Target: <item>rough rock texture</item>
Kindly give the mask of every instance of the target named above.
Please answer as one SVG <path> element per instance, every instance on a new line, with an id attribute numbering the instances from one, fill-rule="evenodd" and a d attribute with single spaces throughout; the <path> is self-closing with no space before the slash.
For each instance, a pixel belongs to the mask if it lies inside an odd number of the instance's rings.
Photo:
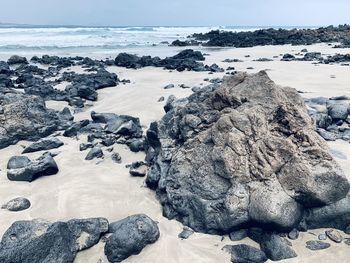
<path id="1" fill-rule="evenodd" d="M 26 147 L 25 148 L 22 153 L 29 153 L 38 151 L 47 150 L 58 148 L 64 144 L 62 141 L 55 137 L 48 137 L 50 138 L 45 138 L 38 140 L 38 141 L 31 144 Z"/>
<path id="2" fill-rule="evenodd" d="M 11 200 L 5 204 L 0 208 L 5 209 L 6 209 L 10 211 L 21 211 L 29 208 L 31 205 L 30 201 L 27 199 L 22 197 L 18 197 Z"/>
<path id="3" fill-rule="evenodd" d="M 33 161 L 24 156 L 15 156 L 10 159 L 7 165 L 8 170 L 7 175 L 8 179 L 14 181 L 26 181 L 31 182 L 36 179 L 42 176 L 47 176 L 56 174 L 58 172 L 58 168 L 56 163 L 52 156 L 48 153 L 44 153 L 41 157 Z"/>
<path id="4" fill-rule="evenodd" d="M 261 238 L 260 246 L 261 250 L 265 253 L 268 258 L 274 261 L 277 261 L 285 259 L 297 257 L 297 255 L 290 245 L 289 244 L 287 240 L 281 237 L 276 234 L 264 233 Z"/>
<path id="5" fill-rule="evenodd" d="M 267 258 L 264 252 L 254 247 L 248 245 L 242 244 L 241 245 L 237 245 L 231 246 L 232 245 L 227 245 L 222 249 L 225 251 L 231 254 L 231 262 L 236 263 L 259 263 L 266 262 Z"/>
<path id="6" fill-rule="evenodd" d="M 211 87 L 203 88 L 186 99 L 170 101 L 166 108 L 167 114 L 157 123 L 152 123 L 146 137 L 151 147 L 148 152 L 147 160 L 151 160 L 151 166 L 146 181 L 147 185 L 156 190 L 163 208 L 164 215 L 169 218 L 175 218 L 196 231 L 211 233 L 229 233 L 244 226 L 249 227 L 257 225 L 266 229 L 271 228 L 282 231 L 291 230 L 299 224 L 305 209 L 333 204 L 346 196 L 349 191 L 349 183 L 339 166 L 328 152 L 328 147 L 315 131 L 312 120 L 309 116 L 303 101 L 295 89 L 276 86 L 263 71 L 253 75 L 242 73 L 227 79 L 220 88 Z"/>
<path id="7" fill-rule="evenodd" d="M 330 244 L 322 241 L 315 240 L 311 240 L 306 242 L 306 248 L 310 249 L 311 250 L 321 250 L 326 249 L 330 247 Z"/>
<path id="8" fill-rule="evenodd" d="M 147 216 L 143 214 L 136 215 L 130 216 L 124 219 L 110 224 L 109 228 L 109 232 L 113 233 L 107 240 L 105 247 L 105 253 L 107 257 L 110 262 L 120 262 L 132 255 L 138 255 L 141 251 L 146 245 L 151 244 L 157 241 L 160 235 L 157 223 Z"/>
<path id="9" fill-rule="evenodd" d="M 37 219 L 30 221 L 18 221 L 12 224 L 10 228 L 5 233 L 2 238 L 0 245 L 0 262 L 23 263 L 31 263 L 35 262 L 48 263 L 69 263 L 73 262 L 77 252 L 83 249 L 89 248 L 99 241 L 101 234 L 107 232 L 108 228 L 108 220 L 101 218 L 93 219 L 76 219 L 65 222 L 61 222 L 51 223 L 47 221 Z"/>
<path id="10" fill-rule="evenodd" d="M 52 110 L 46 109 L 44 100 L 38 97 L 17 93 L 9 93 L 1 94 L 0 92 L 0 106 L 3 111 L 0 115 L 0 149 L 16 143 L 20 140 L 29 140 L 34 141 L 46 136 L 59 129 L 61 122 L 56 113 Z"/>

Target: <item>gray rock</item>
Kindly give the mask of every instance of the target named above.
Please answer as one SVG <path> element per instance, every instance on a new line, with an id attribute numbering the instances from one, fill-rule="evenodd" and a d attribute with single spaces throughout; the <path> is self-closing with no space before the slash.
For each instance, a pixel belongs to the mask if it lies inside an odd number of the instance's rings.
<path id="1" fill-rule="evenodd" d="M 16 157 L 12 157 L 9 161 L 7 166 L 9 167 L 7 172 L 7 176 L 9 180 L 16 181 L 26 181 L 31 182 L 36 179 L 42 176 L 47 176 L 56 174 L 58 172 L 58 168 L 56 162 L 50 154 L 45 153 L 40 157 L 33 161 L 28 160 L 24 158 Z M 21 164 L 17 161 L 20 160 Z"/>
<path id="2" fill-rule="evenodd" d="M 89 248 L 98 243 L 100 239 L 102 234 L 107 232 L 109 227 L 108 219 L 102 218 L 90 218 L 88 219 L 73 219 L 68 221 L 67 224 L 75 240 L 75 250 L 80 251 Z"/>
<path id="3" fill-rule="evenodd" d="M 339 231 L 331 229 L 332 230 L 329 230 L 325 231 L 326 234 L 329 239 L 337 243 L 341 243 L 343 240 L 343 238 Z"/>
<path id="4" fill-rule="evenodd" d="M 350 235 L 350 225 L 349 225 L 345 228 L 344 232 L 349 235 Z"/>
<path id="5" fill-rule="evenodd" d="M 10 57 L 7 62 L 9 65 L 22 64 L 28 64 L 28 62 L 26 58 L 27 57 L 23 57 L 16 55 L 14 55 Z"/>
<path id="6" fill-rule="evenodd" d="M 248 245 L 242 244 L 238 245 L 236 245 L 230 246 L 232 245 L 227 245 L 222 249 L 225 251 L 231 254 L 231 262 L 238 263 L 259 263 L 266 262 L 267 258 L 264 252 L 254 247 Z"/>
<path id="7" fill-rule="evenodd" d="M 292 240 L 294 240 L 298 239 L 299 235 L 299 231 L 296 229 L 294 229 L 288 233 L 288 238 Z"/>
<path id="8" fill-rule="evenodd" d="M 30 159 L 26 156 L 14 156 L 10 158 L 7 165 L 7 169 L 15 169 L 22 168 L 30 164 L 31 163 Z"/>
<path id="9" fill-rule="evenodd" d="M 2 238 L 0 246 L 0 262 L 25 263 L 41 262 L 44 263 L 72 263 L 78 251 L 92 246 L 98 242 L 100 237 L 108 228 L 108 220 L 99 218 L 97 219 L 76 219 L 65 222 L 61 222 L 51 223 L 47 221 L 37 219 L 30 221 L 18 221 L 12 224 L 10 228 L 5 233 Z"/>
<path id="10" fill-rule="evenodd" d="M 268 258 L 274 261 L 297 257 L 297 255 L 290 245 L 288 244 L 287 240 L 275 234 L 264 233 L 261 240 L 260 245 L 261 250 L 265 253 Z"/>
<path id="11" fill-rule="evenodd" d="M 344 198 L 349 191 L 350 185 L 342 170 L 332 157 L 326 144 L 315 131 L 313 122 L 308 113 L 303 100 L 296 90 L 277 86 L 269 78 L 265 71 L 254 74 L 238 73 L 232 77 L 226 78 L 221 86 L 208 86 L 184 99 L 169 98 L 165 108 L 166 113 L 160 121 L 152 125 L 146 135 L 151 148 L 146 159 L 151 163 L 146 181 L 147 185 L 156 190 L 163 209 L 163 214 L 170 219 L 176 219 L 198 232 L 227 234 L 243 225 L 248 228 L 255 224 L 264 228 L 287 232 L 298 226 L 302 218 L 303 212 L 311 207 L 318 207 L 333 204 Z"/>
<path id="12" fill-rule="evenodd" d="M 92 143 L 81 143 L 79 146 L 79 150 L 82 151 L 84 151 L 88 149 L 89 148 L 93 148 L 94 147 Z"/>
<path id="13" fill-rule="evenodd" d="M 231 241 L 239 241 L 247 237 L 248 235 L 248 230 L 246 229 L 239 229 L 241 230 L 234 231 L 229 234 L 229 237 Z"/>
<path id="14" fill-rule="evenodd" d="M 346 238 L 344 242 L 346 245 L 350 246 L 350 238 Z"/>
<path id="15" fill-rule="evenodd" d="M 318 235 L 318 239 L 321 240 L 326 240 L 327 239 L 327 235 L 324 233 L 322 233 Z"/>
<path id="16" fill-rule="evenodd" d="M 5 204 L 0 208 L 5 209 L 6 209 L 10 211 L 20 211 L 28 209 L 31 205 L 30 201 L 28 199 L 21 197 L 19 197 L 11 200 Z"/>
<path id="17" fill-rule="evenodd" d="M 173 84 L 169 84 L 165 86 L 164 89 L 170 89 L 175 87 L 175 85 Z"/>
<path id="18" fill-rule="evenodd" d="M 0 93 L 0 105 L 4 112 L 2 117 L 0 120 L 0 149 L 16 143 L 21 140 L 35 141 L 39 139 L 47 136 L 58 130 L 62 123 L 59 119 L 56 112 L 45 107 L 45 103 L 43 99 L 37 96 L 31 96 L 21 93 L 6 93 L 4 94 Z"/>
<path id="19" fill-rule="evenodd" d="M 329 109 L 329 114 L 332 119 L 335 120 L 344 120 L 348 117 L 349 111 L 348 113 L 349 107 L 349 103 L 336 103 L 331 105 L 330 104 L 328 111 Z"/>
<path id="20" fill-rule="evenodd" d="M 65 144 L 62 141 L 55 137 L 48 137 L 50 138 L 46 138 L 40 139 L 40 140 L 29 145 L 24 149 L 22 153 L 28 153 L 45 150 L 49 150 L 61 147 L 61 146 Z"/>
<path id="21" fill-rule="evenodd" d="M 129 171 L 130 175 L 138 177 L 142 177 L 146 176 L 148 166 L 143 162 L 133 162 L 130 167 Z"/>
<path id="22" fill-rule="evenodd" d="M 96 158 L 102 158 L 104 156 L 103 152 L 101 148 L 97 146 L 96 146 L 92 148 L 89 152 L 85 158 L 85 160 L 92 160 Z"/>
<path id="23" fill-rule="evenodd" d="M 158 102 L 163 102 L 165 100 L 164 96 L 161 96 L 158 100 Z"/>
<path id="24" fill-rule="evenodd" d="M 132 255 L 136 255 L 140 253 L 144 247 L 157 241 L 160 235 L 158 227 L 156 222 L 155 222 L 147 216 L 142 214 L 130 216 L 124 219 L 110 224 L 109 231 L 112 235 L 107 239 L 104 251 L 107 257 L 110 262 L 119 262 L 127 258 Z"/>
<path id="25" fill-rule="evenodd" d="M 184 227 L 182 231 L 182 233 L 181 231 L 178 235 L 179 238 L 184 239 L 188 239 L 193 233 L 194 235 L 194 231 L 191 229 L 187 227 Z"/>
<path id="26" fill-rule="evenodd" d="M 121 163 L 122 159 L 119 153 L 113 153 L 111 156 L 112 160 L 116 163 Z"/>
<path id="27" fill-rule="evenodd" d="M 306 248 L 310 249 L 311 250 L 321 250 L 326 249 L 330 247 L 330 244 L 322 241 L 314 240 L 310 240 L 312 241 L 307 241 L 306 244 Z"/>

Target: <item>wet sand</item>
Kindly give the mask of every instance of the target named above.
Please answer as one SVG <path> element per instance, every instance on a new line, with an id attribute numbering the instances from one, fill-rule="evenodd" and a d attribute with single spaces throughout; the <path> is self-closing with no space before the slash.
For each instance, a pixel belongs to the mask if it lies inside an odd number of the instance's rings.
<path id="1" fill-rule="evenodd" d="M 146 247 L 139 255 L 128 258 L 125 262 L 187 263 L 218 262 L 230 262 L 230 256 L 221 250 L 225 244 L 237 244 L 243 242 L 231 242 L 226 236 L 222 242 L 221 237 L 196 233 L 187 240 L 181 240 L 176 236 L 182 231 L 182 225 L 174 220 L 170 221 L 162 216 L 161 207 L 154 192 L 145 187 L 143 178 L 135 178 L 130 176 L 125 165 L 145 158 L 143 153 L 132 153 L 123 145 L 114 146 L 115 151 L 121 153 L 122 164 L 114 164 L 107 153 L 103 162 L 84 160 L 87 151 L 79 152 L 79 144 L 86 141 L 85 135 L 77 139 L 59 137 L 66 145 L 51 151 L 60 153 L 55 159 L 60 169 L 59 174 L 41 178 L 31 183 L 9 181 L 6 176 L 6 165 L 10 156 L 21 154 L 22 146 L 30 143 L 21 141 L 16 145 L 0 150 L 0 200 L 1 204 L 15 197 L 26 197 L 33 203 L 30 209 L 20 212 L 11 212 L 0 209 L 0 236 L 14 221 L 41 218 L 53 221 L 64 220 L 74 218 L 105 217 L 112 222 L 137 213 L 144 213 L 159 222 L 161 237 L 155 244 Z M 271 58 L 282 53 L 296 53 L 305 47 L 310 51 L 322 51 L 323 55 L 347 51 L 333 49 L 323 44 L 304 47 L 300 46 L 259 47 L 240 49 L 206 49 L 202 51 L 209 54 L 206 59 L 205 64 L 215 63 L 225 68 L 232 66 L 241 71 L 256 72 L 262 69 L 268 69 L 268 74 L 278 84 L 292 87 L 304 92 L 302 96 L 310 97 L 323 96 L 350 95 L 350 67 L 335 65 L 314 65 L 310 62 L 256 62 L 252 60 L 263 57 Z M 151 67 L 135 70 L 109 66 L 108 71 L 117 73 L 120 79 L 129 79 L 132 83 L 98 91 L 100 100 L 75 115 L 75 120 L 88 118 L 91 111 L 133 115 L 140 118 L 142 125 L 147 128 L 150 122 L 160 119 L 164 115 L 163 107 L 165 102 L 158 102 L 159 97 L 164 96 L 165 100 L 171 93 L 177 97 L 185 97 L 192 93 L 190 89 L 183 89 L 177 86 L 183 83 L 191 87 L 209 84 L 202 79 L 222 77 L 224 73 L 217 73 L 210 75 L 206 72 L 171 72 L 158 68 Z M 318 234 L 321 230 L 302 233 L 298 240 L 291 242 L 299 257 L 284 262 L 301 262 L 348 262 L 350 257 L 350 248 L 344 244 L 332 244 L 331 248 L 323 251 L 313 252 L 305 248 L 305 241 L 318 238 L 310 233 Z M 350 143 L 338 141 L 329 144 L 335 157 L 350 179 Z M 103 242 L 94 247 L 79 253 L 75 262 L 82 263 L 108 262 L 103 253 Z M 46 106 L 61 110 L 67 103 L 49 101 Z M 236 58 L 245 61 L 236 63 L 222 63 L 225 58 Z M 162 88 L 168 84 L 175 84 L 175 88 L 166 90 Z M 133 52 L 140 54 L 150 54 L 147 49 Z M 30 158 L 39 156 L 42 152 L 27 154 Z M 178 48 L 169 48 L 169 52 L 177 53 Z M 254 241 L 246 240 L 244 242 L 255 245 Z M 152 49 L 153 55 L 158 54 L 156 49 Z M 163 48 L 158 53 L 164 54 Z M 71 70 L 80 71 L 79 67 Z M 254 66 L 253 70 L 246 69 Z M 249 58 L 244 57 L 249 54 Z"/>

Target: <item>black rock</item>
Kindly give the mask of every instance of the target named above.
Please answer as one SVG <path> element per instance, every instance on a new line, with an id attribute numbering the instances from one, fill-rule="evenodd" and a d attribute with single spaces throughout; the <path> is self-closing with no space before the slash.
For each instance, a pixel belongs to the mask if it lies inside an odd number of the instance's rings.
<path id="1" fill-rule="evenodd" d="M 96 146 L 92 148 L 89 152 L 85 158 L 85 160 L 92 160 L 96 158 L 102 158 L 104 156 L 103 152 L 101 148 L 97 146 Z"/>
<path id="2" fill-rule="evenodd" d="M 61 222 L 51 223 L 47 221 L 40 220 L 24 221 L 18 221 L 12 224 L 10 228 L 5 233 L 2 238 L 0 246 L 0 262 L 25 263 L 41 262 L 70 263 L 74 261 L 77 252 L 90 247 L 97 243 L 103 233 L 107 232 L 108 228 L 108 221 L 103 218 L 92 218 L 90 219 L 74 219 L 67 222 Z"/>
<path id="3" fill-rule="evenodd" d="M 297 255 L 293 249 L 289 245 L 287 241 L 283 238 L 275 234 L 264 233 L 261 240 L 260 245 L 261 250 L 265 253 L 268 258 L 274 261 L 291 258 L 297 257 Z"/>
<path id="4" fill-rule="evenodd" d="M 31 144 L 26 147 L 25 148 L 22 153 L 28 153 L 45 150 L 49 150 L 61 147 L 61 146 L 65 144 L 62 141 L 55 137 L 47 137 L 49 138 L 45 138 L 41 139 L 38 141 Z"/>
<path id="5" fill-rule="evenodd" d="M 248 235 L 248 230 L 246 229 L 239 229 L 241 230 L 234 231 L 229 234 L 229 237 L 231 241 L 239 241 L 247 237 Z"/>
<path id="6" fill-rule="evenodd" d="M 307 241 L 306 244 L 306 248 L 310 249 L 311 250 L 321 250 L 326 249 L 330 247 L 330 244 L 322 241 L 314 240 L 310 240 L 312 241 Z"/>
<path id="7" fill-rule="evenodd" d="M 288 233 L 288 238 L 292 240 L 294 240 L 298 239 L 299 235 L 299 231 L 296 229 L 294 229 Z"/>
<path id="8" fill-rule="evenodd" d="M 121 157 L 119 153 L 113 153 L 111 156 L 112 160 L 116 163 L 121 163 L 122 158 Z"/>
<path id="9" fill-rule="evenodd" d="M 236 245 L 230 246 L 232 245 L 227 245 L 222 249 L 231 254 L 231 262 L 236 263 L 262 263 L 267 261 L 267 258 L 264 252 L 254 247 L 248 245 L 242 244 L 238 245 Z"/>
<path id="10" fill-rule="evenodd" d="M 7 168 L 8 166 L 7 176 L 9 180 L 14 181 L 26 181 L 31 182 L 39 177 L 53 175 L 57 173 L 58 169 L 57 165 L 55 161 L 50 154 L 45 153 L 40 157 L 34 161 L 16 156 L 11 158 L 8 163 Z"/>
<path id="11" fill-rule="evenodd" d="M 194 235 L 194 231 L 191 229 L 187 227 L 183 227 L 182 233 L 181 231 L 178 235 L 179 238 L 184 239 L 188 239 L 193 233 Z"/>
<path id="12" fill-rule="evenodd" d="M 27 64 L 28 62 L 26 58 L 25 57 L 17 56 L 19 55 L 14 55 L 10 57 L 7 62 L 9 65 L 20 64 Z"/>
<path id="13" fill-rule="evenodd" d="M 326 234 L 329 239 L 337 243 L 341 243 L 343 240 L 343 238 L 339 231 L 331 229 L 332 230 L 329 230 L 325 231 Z"/>
<path id="14" fill-rule="evenodd" d="M 10 211 L 20 211 L 28 209 L 31 205 L 30 201 L 28 199 L 21 197 L 19 197 L 11 200 L 5 204 L 0 208 L 5 209 L 6 209 Z"/>
<path id="15" fill-rule="evenodd" d="M 157 241 L 160 235 L 158 227 L 156 222 L 155 222 L 147 216 L 142 214 L 130 216 L 124 219 L 110 224 L 109 229 L 109 233 L 113 234 L 107 239 L 104 251 L 107 257 L 110 262 L 119 262 L 127 258 L 132 255 L 136 255 L 140 253 L 144 247 Z"/>
<path id="16" fill-rule="evenodd" d="M 171 58 L 176 59 L 192 59 L 198 61 L 203 61 L 206 59 L 200 51 L 195 51 L 191 49 L 187 49 L 182 51 L 176 55 Z"/>
<path id="17" fill-rule="evenodd" d="M 130 175 L 137 177 L 144 177 L 146 175 L 147 171 L 147 167 L 146 163 L 142 162 L 133 162 L 130 167 L 129 171 Z"/>
<path id="18" fill-rule="evenodd" d="M 79 146 L 79 150 L 82 151 L 84 151 L 88 149 L 89 148 L 93 148 L 93 144 L 89 143 L 81 143 Z"/>

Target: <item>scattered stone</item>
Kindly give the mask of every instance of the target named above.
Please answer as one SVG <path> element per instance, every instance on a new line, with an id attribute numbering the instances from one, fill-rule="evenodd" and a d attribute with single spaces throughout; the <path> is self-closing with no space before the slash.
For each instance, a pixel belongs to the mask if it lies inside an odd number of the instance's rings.
<path id="1" fill-rule="evenodd" d="M 158 102 L 163 102 L 165 100 L 164 96 L 161 96 L 158 100 Z"/>
<path id="2" fill-rule="evenodd" d="M 306 248 L 310 249 L 311 250 L 321 250 L 326 249 L 330 247 L 330 244 L 322 241 L 314 240 L 310 240 L 312 241 L 307 241 L 306 244 Z"/>
<path id="3" fill-rule="evenodd" d="M 318 239 L 321 240 L 326 240 L 327 239 L 327 235 L 324 233 L 322 233 L 318 235 Z"/>
<path id="4" fill-rule="evenodd" d="M 165 86 L 164 89 L 170 89 L 175 87 L 175 85 L 173 84 L 169 84 Z"/>
<path id="5" fill-rule="evenodd" d="M 247 229 L 239 229 L 241 230 L 234 231 L 229 234 L 229 237 L 231 241 L 239 241 L 247 237 L 248 236 L 248 232 Z"/>
<path id="6" fill-rule="evenodd" d="M 138 162 L 133 162 L 130 167 L 129 171 L 130 175 L 137 177 L 144 177 L 146 175 L 148 167 L 147 166 L 145 162 L 140 161 Z"/>
<path id="7" fill-rule="evenodd" d="M 30 201 L 28 199 L 21 197 L 19 197 L 11 200 L 5 204 L 0 208 L 5 209 L 6 209 L 10 211 L 20 211 L 28 209 L 31 205 Z"/>
<path id="8" fill-rule="evenodd" d="M 136 215 L 130 216 L 124 219 L 110 224 L 109 229 L 109 233 L 112 233 L 112 235 L 108 237 L 104 250 L 105 254 L 110 262 L 119 262 L 124 260 L 132 255 L 136 255 L 140 253 L 144 247 L 157 241 L 160 235 L 157 223 L 147 216 L 143 214 Z"/>
<path id="9" fill-rule="evenodd" d="M 28 64 L 28 62 L 26 58 L 25 57 L 17 56 L 19 55 L 14 55 L 10 57 L 7 62 L 9 65 L 24 64 Z"/>
<path id="10" fill-rule="evenodd" d="M 294 229 L 288 233 L 288 238 L 292 240 L 294 240 L 298 239 L 299 235 L 299 231 L 296 229 Z"/>
<path id="11" fill-rule="evenodd" d="M 121 157 L 119 153 L 113 153 L 111 156 L 112 161 L 114 161 L 116 163 L 121 163 L 122 158 Z"/>
<path id="12" fill-rule="evenodd" d="M 193 233 L 194 235 L 194 231 L 191 229 L 187 227 L 183 227 L 183 228 L 182 232 L 178 234 L 178 237 L 182 239 L 188 239 Z"/>
<path id="13" fill-rule="evenodd" d="M 242 244 L 238 245 L 227 245 L 222 249 L 225 251 L 231 254 L 231 262 L 236 263 L 262 263 L 267 261 L 267 258 L 264 252 L 254 247 L 248 245 Z"/>
<path id="14" fill-rule="evenodd" d="M 275 234 L 264 233 L 261 240 L 260 245 L 261 250 L 265 253 L 268 258 L 274 261 L 297 257 L 297 255 L 290 245 L 288 244 L 287 240 Z"/>
<path id="15" fill-rule="evenodd" d="M 26 181 L 31 182 L 36 179 L 42 176 L 47 176 L 57 174 L 58 170 L 57 164 L 50 154 L 44 153 L 43 155 L 34 161 L 29 160 L 26 156 L 15 156 L 10 159 L 7 166 L 8 169 L 7 174 L 8 179 L 12 181 Z"/>
<path id="16" fill-rule="evenodd" d="M 89 152 L 85 158 L 85 160 L 92 160 L 98 158 L 102 158 L 104 155 L 102 150 L 101 147 L 96 146 L 92 148 Z"/>
<path id="17" fill-rule="evenodd" d="M 26 147 L 25 148 L 22 153 L 29 153 L 38 151 L 49 150 L 61 147 L 61 146 L 65 144 L 62 141 L 55 137 L 51 137 L 47 138 L 44 138 L 34 143 L 33 143 Z"/>
<path id="18" fill-rule="evenodd" d="M 92 143 L 81 143 L 79 146 L 79 150 L 82 151 L 84 151 L 88 149 L 89 148 L 93 148 L 94 147 Z"/>
<path id="19" fill-rule="evenodd" d="M 328 230 L 325 232 L 328 238 L 333 241 L 337 243 L 341 243 L 343 240 L 343 238 L 339 231 L 335 230 L 331 229 L 333 230 Z"/>

